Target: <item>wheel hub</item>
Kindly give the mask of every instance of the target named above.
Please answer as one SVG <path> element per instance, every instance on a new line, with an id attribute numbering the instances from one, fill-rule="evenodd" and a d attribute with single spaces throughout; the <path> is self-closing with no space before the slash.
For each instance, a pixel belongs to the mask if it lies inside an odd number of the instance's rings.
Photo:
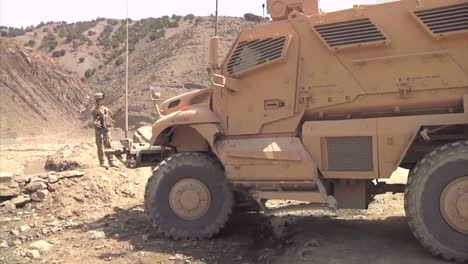
<path id="1" fill-rule="evenodd" d="M 459 232 L 466 234 L 468 234 L 468 175 L 457 179 L 449 183 L 444 189 L 441 196 L 440 201 L 440 209 L 443 217 L 448 224 L 453 228 Z"/>
<path id="2" fill-rule="evenodd" d="M 199 180 L 192 178 L 186 178 L 178 182 L 171 188 L 169 196 L 169 201 L 171 209 L 178 217 L 188 220 L 192 220 L 197 219 L 204 215 L 210 207 L 210 193 L 208 187 L 204 183 Z"/>

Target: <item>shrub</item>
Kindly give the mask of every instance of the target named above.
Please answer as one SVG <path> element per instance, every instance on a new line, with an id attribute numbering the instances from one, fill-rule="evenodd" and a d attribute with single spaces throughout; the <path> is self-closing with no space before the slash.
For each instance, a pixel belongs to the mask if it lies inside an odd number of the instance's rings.
<path id="1" fill-rule="evenodd" d="M 123 57 L 118 57 L 116 61 L 115 60 L 115 65 L 118 66 L 122 64 L 123 64 L 124 60 Z"/>
<path id="2" fill-rule="evenodd" d="M 84 77 L 87 79 L 91 77 L 95 74 L 96 70 L 95 68 L 92 68 L 87 70 L 86 71 L 84 74 Z"/>
<path id="3" fill-rule="evenodd" d="M 97 33 L 91 30 L 89 30 L 87 34 L 89 36 L 97 35 L 95 34 Z"/>
<path id="4" fill-rule="evenodd" d="M 61 57 L 65 55 L 66 53 L 67 52 L 63 49 L 59 50 L 61 51 L 53 51 L 52 53 L 52 57 Z"/>
<path id="5" fill-rule="evenodd" d="M 30 40 L 26 43 L 26 46 L 33 47 L 34 47 L 36 43 L 35 40 L 32 39 Z"/>
<path id="6" fill-rule="evenodd" d="M 188 21 L 187 20 L 191 21 L 195 19 L 195 16 L 193 14 L 189 14 L 184 17 L 184 21 Z"/>
<path id="7" fill-rule="evenodd" d="M 260 22 L 264 19 L 260 16 L 258 16 L 251 13 L 246 13 L 245 15 L 244 13 L 244 19 L 247 21 Z"/>
<path id="8" fill-rule="evenodd" d="M 58 44 L 55 35 L 49 32 L 42 40 L 40 48 L 45 50 L 48 52 L 50 52 L 54 50 Z"/>
<path id="9" fill-rule="evenodd" d="M 79 63 L 83 63 L 85 61 L 85 57 L 80 57 L 79 59 Z"/>
<path id="10" fill-rule="evenodd" d="M 200 24 L 200 23 L 204 22 L 204 18 L 200 17 L 197 17 L 195 20 L 195 26 Z"/>
<path id="11" fill-rule="evenodd" d="M 179 22 L 181 20 L 182 16 L 180 16 L 173 14 L 171 18 L 173 20 L 177 22 Z"/>

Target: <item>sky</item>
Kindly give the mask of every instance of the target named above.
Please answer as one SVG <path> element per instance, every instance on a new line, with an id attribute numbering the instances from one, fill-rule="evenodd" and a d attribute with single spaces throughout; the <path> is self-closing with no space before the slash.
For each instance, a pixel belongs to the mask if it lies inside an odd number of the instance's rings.
<path id="1" fill-rule="evenodd" d="M 126 18 L 126 10 L 127 0 L 0 0 L 0 25 L 5 26 L 24 27 L 38 24 L 42 21 L 46 22 L 51 21 L 62 21 L 73 22 L 91 20 L 98 17 L 115 18 Z M 201 16 L 209 15 L 214 13 L 215 5 L 215 0 L 128 0 L 129 4 L 129 17 L 133 19 L 138 19 L 150 17 L 157 17 L 175 14 L 180 15 L 193 14 Z M 258 15 L 262 15 L 262 5 L 267 0 L 219 0 L 219 15 L 228 16 L 243 16 L 244 13 L 253 13 Z M 320 8 L 327 12 L 350 8 L 354 4 L 373 4 L 386 0 L 320 0 Z"/>

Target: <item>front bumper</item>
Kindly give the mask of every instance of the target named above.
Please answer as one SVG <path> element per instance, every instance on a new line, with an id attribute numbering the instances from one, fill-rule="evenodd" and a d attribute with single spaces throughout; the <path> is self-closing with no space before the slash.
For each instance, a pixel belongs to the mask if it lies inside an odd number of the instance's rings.
<path id="1" fill-rule="evenodd" d="M 130 139 L 122 139 L 120 142 L 122 146 L 111 148 L 113 149 L 106 149 L 105 152 L 106 155 L 113 155 L 119 159 L 126 167 L 131 168 L 149 167 L 153 167 L 160 163 L 166 156 L 168 150 L 163 147 L 159 146 L 153 146 L 147 143 L 135 143 Z"/>

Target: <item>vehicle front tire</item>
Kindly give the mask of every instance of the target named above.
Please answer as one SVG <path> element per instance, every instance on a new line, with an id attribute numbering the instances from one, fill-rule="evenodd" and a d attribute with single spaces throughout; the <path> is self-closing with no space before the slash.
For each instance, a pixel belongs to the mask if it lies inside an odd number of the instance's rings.
<path id="1" fill-rule="evenodd" d="M 421 244 L 433 254 L 452 261 L 463 262 L 468 262 L 468 141 L 461 141 L 445 145 L 426 155 L 416 166 L 409 177 L 405 192 L 405 209 L 410 229 Z"/>
<path id="2" fill-rule="evenodd" d="M 230 185 L 225 178 L 223 167 L 214 156 L 202 153 L 188 152 L 175 154 L 162 162 L 153 172 L 147 183 L 145 193 L 145 208 L 154 226 L 158 228 L 159 232 L 173 239 L 193 239 L 193 240 L 210 238 L 218 233 L 225 225 L 232 211 L 233 205 L 233 195 Z"/>

